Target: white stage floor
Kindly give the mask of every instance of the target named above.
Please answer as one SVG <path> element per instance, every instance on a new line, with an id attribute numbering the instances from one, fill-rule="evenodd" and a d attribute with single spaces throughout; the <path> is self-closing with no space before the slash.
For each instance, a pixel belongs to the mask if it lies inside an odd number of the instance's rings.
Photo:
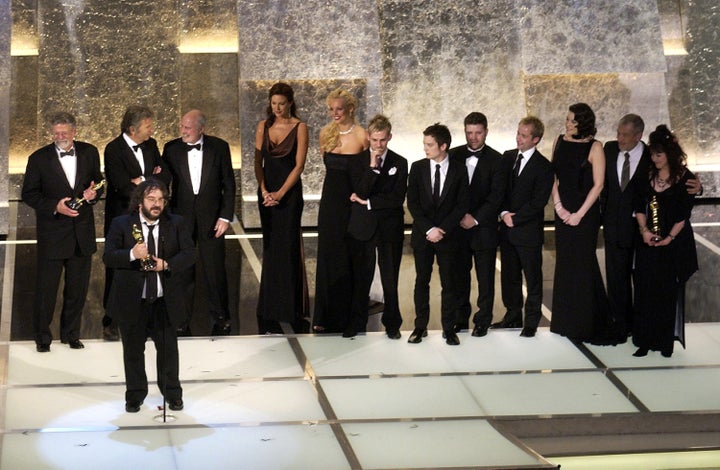
<path id="1" fill-rule="evenodd" d="M 139 414 L 125 413 L 121 344 L 87 340 L 85 350 L 72 350 L 56 342 L 49 354 L 37 354 L 34 342 L 6 342 L 7 360 L 1 462 L 1 469 L 82 468 L 246 468 L 250 469 L 437 468 L 551 468 L 561 464 L 565 468 L 650 468 L 654 454 L 641 455 L 643 466 L 628 466 L 609 460 L 574 460 L 569 456 L 542 456 L 527 442 L 508 432 L 503 423 L 515 420 L 543 420 L 560 417 L 595 419 L 659 414 L 720 413 L 720 324 L 687 324 L 688 350 L 678 349 L 669 360 L 654 352 L 643 358 L 634 358 L 632 344 L 609 347 L 578 346 L 542 327 L 535 338 L 520 338 L 517 330 L 492 331 L 482 339 L 460 334 L 461 346 L 447 346 L 437 330 L 419 345 L 407 344 L 407 332 L 396 342 L 377 332 L 349 339 L 333 336 L 187 338 L 180 341 L 181 379 L 183 383 L 185 407 L 170 423 L 157 422 L 161 397 L 154 383 Z M 692 466 L 720 467 L 720 444 L 709 452 L 677 453 L 663 459 L 666 464 L 679 455 L 701 459 Z M 155 348 L 147 343 L 147 377 L 154 379 Z"/>

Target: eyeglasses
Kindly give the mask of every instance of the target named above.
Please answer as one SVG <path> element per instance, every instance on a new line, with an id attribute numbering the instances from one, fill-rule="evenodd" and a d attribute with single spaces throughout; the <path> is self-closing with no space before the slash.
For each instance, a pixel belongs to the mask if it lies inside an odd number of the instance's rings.
<path id="1" fill-rule="evenodd" d="M 166 203 L 166 199 L 165 198 L 145 197 L 144 196 L 144 200 L 152 204 L 164 204 Z"/>

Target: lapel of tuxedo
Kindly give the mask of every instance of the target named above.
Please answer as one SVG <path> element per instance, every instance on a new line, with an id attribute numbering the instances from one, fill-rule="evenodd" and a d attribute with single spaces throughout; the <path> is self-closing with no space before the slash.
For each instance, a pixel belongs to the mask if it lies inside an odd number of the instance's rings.
<path id="1" fill-rule="evenodd" d="M 122 143 L 123 155 L 127 162 L 131 170 L 130 174 L 142 174 L 141 169 L 134 152 L 124 139 L 122 139 Z M 145 154 L 144 149 L 143 150 L 143 159 Z"/>
<path id="2" fill-rule="evenodd" d="M 203 193 L 208 181 L 213 164 L 215 156 L 212 146 L 209 142 L 209 140 L 206 135 L 203 140 L 202 157 L 202 165 L 200 186 L 198 192 Z"/>
<path id="3" fill-rule="evenodd" d="M 66 175 L 63 169 L 57 154 L 54 144 L 51 144 L 48 149 L 47 155 L 50 161 L 50 167 L 52 171 L 56 176 L 54 179 L 64 182 L 66 187 L 71 193 L 74 192 L 74 186 L 69 183 Z M 76 182 L 77 180 L 77 170 L 76 172 Z M 77 148 L 76 150 L 76 156 L 77 154 Z"/>
<path id="4" fill-rule="evenodd" d="M 188 152 L 186 148 L 186 144 L 182 140 L 178 139 L 177 149 L 176 154 L 178 162 L 177 167 L 179 172 L 181 176 L 180 180 L 183 181 L 187 188 L 186 189 L 191 193 L 193 193 L 192 181 L 190 172 L 189 163 L 189 159 Z"/>
<path id="5" fill-rule="evenodd" d="M 453 183 L 453 181 L 456 176 L 455 169 L 451 161 L 448 161 L 448 167 L 447 172 L 441 192 L 440 197 L 438 203 L 438 207 L 442 204 L 448 193 L 450 187 Z M 462 169 L 465 170 L 465 168 Z"/>
<path id="6" fill-rule="evenodd" d="M 429 159 L 426 159 L 426 169 L 422 171 L 422 175 L 423 187 L 430 201 L 432 201 L 432 184 L 430 175 L 430 171 L 432 168 L 433 161 Z"/>

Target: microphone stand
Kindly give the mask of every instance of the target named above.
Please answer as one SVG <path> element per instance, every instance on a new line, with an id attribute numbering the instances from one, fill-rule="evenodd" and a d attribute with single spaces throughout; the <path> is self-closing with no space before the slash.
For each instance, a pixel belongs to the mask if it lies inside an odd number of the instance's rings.
<path id="1" fill-rule="evenodd" d="M 167 423 L 169 421 L 175 421 L 176 417 L 172 414 L 167 414 L 167 402 L 166 398 L 167 384 L 167 377 L 165 376 L 165 370 L 158 371 L 158 373 L 163 376 L 163 385 L 161 393 L 163 397 L 162 414 L 157 415 L 153 418 L 157 422 Z M 162 354 L 162 359 L 163 369 L 167 369 L 166 340 L 166 325 L 167 305 L 165 305 L 160 316 L 160 326 L 162 330 L 162 351 L 159 353 Z M 162 255 L 164 252 L 164 237 L 158 233 L 159 237 L 158 258 L 163 259 Z M 164 270 L 158 272 L 158 279 L 160 284 L 163 289 L 163 298 L 165 293 L 164 284 Z"/>

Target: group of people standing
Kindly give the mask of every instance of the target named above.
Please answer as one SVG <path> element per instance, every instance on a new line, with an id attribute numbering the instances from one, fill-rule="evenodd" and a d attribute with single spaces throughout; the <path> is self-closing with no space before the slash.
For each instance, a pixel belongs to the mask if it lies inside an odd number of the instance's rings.
<path id="1" fill-rule="evenodd" d="M 29 157 L 22 189 L 22 199 L 35 210 L 37 221 L 37 277 L 33 313 L 36 348 L 41 353 L 49 352 L 53 337 L 50 330 L 58 287 L 64 270 L 64 285 L 59 338 L 73 349 L 84 349 L 80 336 L 81 315 L 88 289 L 92 254 L 96 251 L 93 206 L 106 190 L 104 262 L 106 266 L 106 282 L 103 303 L 107 314 L 103 319 L 103 335 L 106 340 L 122 339 L 126 386 L 126 411 L 138 412 L 148 392 L 144 355 L 146 339 L 151 336 L 158 352 L 158 384 L 171 410 L 183 409 L 182 390 L 179 380 L 177 335 L 190 333 L 188 326 L 194 300 L 194 266 L 199 266 L 211 315 L 212 335 L 230 335 L 231 325 L 228 304 L 224 235 L 234 215 L 235 183 L 228 142 L 204 133 L 205 117 L 200 110 L 192 110 L 183 115 L 179 127 L 180 137 L 166 143 L 161 156 L 156 141 L 152 138 L 154 113 L 145 106 L 129 106 L 122 119 L 120 135 L 105 147 L 105 177 L 101 174 L 98 149 L 93 145 L 75 140 L 77 129 L 75 117 L 64 111 L 49 117 L 52 143 L 36 151 Z"/>
<path id="2" fill-rule="evenodd" d="M 643 143 L 644 122 L 632 113 L 619 120 L 616 140 L 603 145 L 596 139 L 595 114 L 586 103 L 570 105 L 563 133 L 555 139 L 551 159 L 536 150 L 544 134 L 543 121 L 531 115 L 520 120 L 516 137 L 517 147 L 502 154 L 485 144 L 489 125 L 483 113 L 471 112 L 464 120 L 465 144 L 452 148 L 449 128 L 437 123 L 423 130 L 424 159 L 413 163 L 408 173 L 408 161 L 386 147 L 392 137 L 390 120 L 380 114 L 369 120 L 367 131 L 356 121 L 357 98 L 341 88 L 330 93 L 325 101 L 332 121 L 320 130 L 320 145 L 326 170 L 318 218 L 317 272 L 312 330 L 317 333 L 339 333 L 348 338 L 366 330 L 370 286 L 377 261 L 385 302 L 382 320 L 388 338 L 400 339 L 401 319 L 397 288 L 402 250 L 404 197 L 413 220 L 411 238 L 416 274 L 414 289 L 415 323 L 408 342 L 419 343 L 426 336 L 429 319 L 429 285 L 435 259 L 439 269 L 441 289 L 441 324 L 447 344 L 459 345 L 458 332 L 468 329 L 475 338 L 485 336 L 491 328 L 521 328 L 520 336 L 534 337 L 542 315 L 543 293 L 542 274 L 545 208 L 551 196 L 555 215 L 556 260 L 553 287 L 551 330 L 575 341 L 607 345 L 624 343 L 631 334 L 641 356 L 654 349 L 671 356 L 675 338 L 682 340 L 684 284 L 698 267 L 689 219 L 694 197 L 703 188 L 685 165 L 686 156 L 673 134 L 663 124 L 650 134 L 649 145 Z M 269 92 L 268 118 L 257 127 L 255 170 L 263 228 L 263 277 L 257 314 L 261 333 L 278 332 L 283 321 L 299 332 L 308 326 L 307 286 L 300 223 L 303 208 L 300 179 L 308 149 L 308 130 L 297 116 L 292 87 L 278 82 Z M 496 254 L 500 247 L 502 298 L 507 313 L 493 324 Z M 600 226 L 604 225 L 607 291 L 601 273 L 596 251 Z M 478 297 L 474 314 L 470 301 L 472 264 L 477 276 Z M 523 301 L 523 276 L 527 291 Z"/>

